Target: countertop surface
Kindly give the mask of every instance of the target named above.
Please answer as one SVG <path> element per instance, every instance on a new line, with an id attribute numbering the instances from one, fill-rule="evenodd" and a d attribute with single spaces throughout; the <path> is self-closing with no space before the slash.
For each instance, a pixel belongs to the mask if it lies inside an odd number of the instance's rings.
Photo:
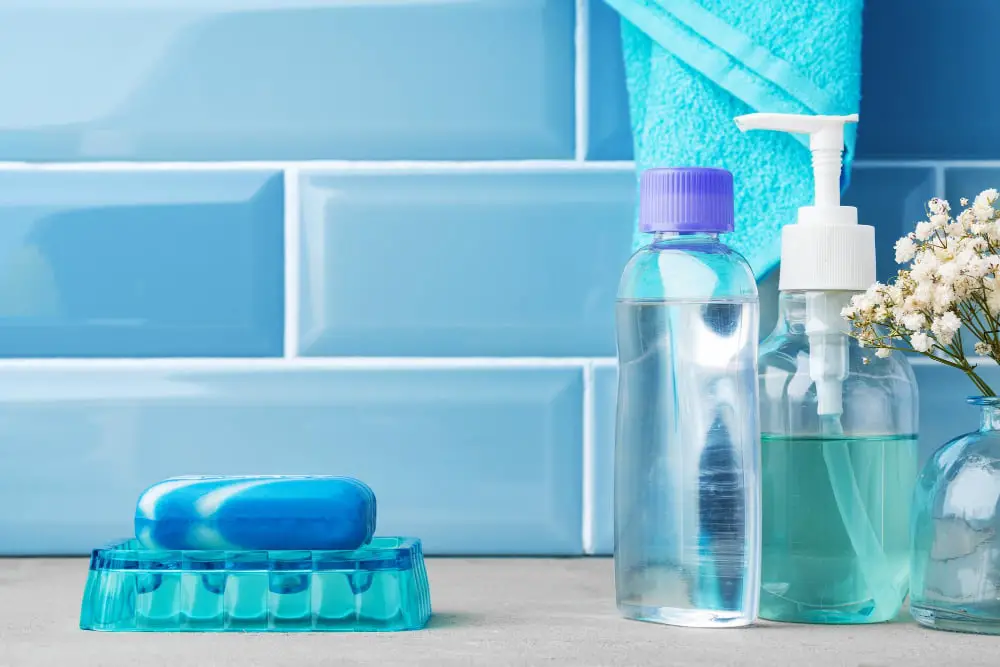
<path id="1" fill-rule="evenodd" d="M 415 632 L 378 634 L 117 634 L 84 632 L 77 629 L 79 606 L 87 569 L 85 559 L 0 559 L 0 667 L 69 666 L 151 667 L 164 666 L 226 667 L 330 665 L 473 665 L 674 666 L 756 665 L 837 666 L 1000 665 L 1000 638 L 923 630 L 907 619 L 875 626 L 812 626 L 763 623 L 747 629 L 693 630 L 622 620 L 614 607 L 611 561 L 607 559 L 446 559 L 427 561 L 435 615 L 427 629 Z"/>

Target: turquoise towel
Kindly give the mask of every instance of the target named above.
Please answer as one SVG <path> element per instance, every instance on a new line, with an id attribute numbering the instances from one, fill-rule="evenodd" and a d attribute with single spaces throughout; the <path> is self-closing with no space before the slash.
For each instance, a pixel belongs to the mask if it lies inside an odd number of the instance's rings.
<path id="1" fill-rule="evenodd" d="M 637 169 L 659 166 L 722 166 L 734 173 L 736 196 L 736 229 L 727 242 L 744 254 L 759 278 L 779 262 L 780 227 L 795 220 L 797 207 L 812 203 L 813 189 L 807 138 L 772 132 L 743 135 L 731 119 L 750 112 L 834 114 L 857 113 L 860 99 L 861 0 L 604 0 L 621 14 L 623 44 Z M 855 141 L 853 125 L 846 130 L 845 169 L 841 184 L 846 188 Z M 643 235 L 636 231 L 636 246 Z"/>

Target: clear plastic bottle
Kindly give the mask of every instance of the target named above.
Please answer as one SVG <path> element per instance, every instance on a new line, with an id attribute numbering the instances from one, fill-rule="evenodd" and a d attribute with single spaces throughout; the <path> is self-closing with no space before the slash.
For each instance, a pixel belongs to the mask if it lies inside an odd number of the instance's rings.
<path id="1" fill-rule="evenodd" d="M 908 589 L 909 516 L 916 476 L 917 388 L 907 359 L 898 352 L 883 360 L 857 344 L 841 314 L 852 294 L 866 289 L 875 279 L 874 228 L 858 224 L 857 208 L 839 205 L 844 124 L 858 121 L 857 116 L 809 116 L 782 114 L 752 114 L 736 119 L 742 129 L 766 129 L 808 134 L 815 180 L 815 204 L 799 208 L 798 221 L 783 228 L 780 285 L 780 320 L 774 332 L 761 344 L 760 395 L 762 442 L 762 584 L 760 616 L 771 620 L 816 623 L 867 623 L 890 620 L 898 614 Z"/>
<path id="2" fill-rule="evenodd" d="M 615 576 L 618 608 L 625 617 L 683 626 L 704 627 L 744 626 L 756 619 L 759 589 L 759 440 L 757 386 L 758 297 L 753 272 L 741 256 L 719 241 L 718 234 L 733 230 L 732 174 L 719 168 L 652 169 L 642 174 L 640 227 L 655 234 L 652 243 L 635 252 L 623 274 L 618 295 L 617 312 L 619 383 L 615 470 Z"/>

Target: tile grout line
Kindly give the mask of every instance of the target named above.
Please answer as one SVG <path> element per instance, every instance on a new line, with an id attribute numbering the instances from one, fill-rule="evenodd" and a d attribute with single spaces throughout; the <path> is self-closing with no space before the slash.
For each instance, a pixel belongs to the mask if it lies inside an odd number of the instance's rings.
<path id="1" fill-rule="evenodd" d="M 574 91 L 575 113 L 575 161 L 582 162 L 586 160 L 589 147 L 589 50 L 589 0 L 576 0 L 575 7 L 575 67 L 574 71 L 575 79 Z"/>
<path id="2" fill-rule="evenodd" d="M 0 358 L 0 370 L 14 371 L 55 370 L 80 371 L 107 370 L 148 370 L 171 371 L 199 370 L 240 371 L 251 372 L 261 370 L 390 370 L 509 369 L 537 369 L 548 368 L 582 370 L 592 365 L 602 367 L 608 360 L 603 358 L 565 357 L 293 357 L 242 357 L 162 358 Z"/>
<path id="3" fill-rule="evenodd" d="M 633 171 L 635 162 L 628 160 L 585 161 L 561 159 L 530 160 L 408 161 L 323 160 L 178 162 L 60 162 L 46 163 L 0 162 L 0 171 L 21 172 L 165 172 L 192 171 L 200 172 L 231 171 L 282 171 L 292 169 L 303 170 L 384 173 L 414 172 L 447 173 L 476 172 L 491 173 L 581 171 Z"/>
<path id="4" fill-rule="evenodd" d="M 300 237 L 301 225 L 299 187 L 299 169 L 289 168 L 284 171 L 284 344 L 283 348 L 284 359 L 298 358 L 299 350 L 300 278 Z"/>
<path id="5" fill-rule="evenodd" d="M 583 551 L 585 555 L 593 555 L 595 551 L 594 536 L 595 488 L 595 445 L 594 367 L 592 362 L 588 362 L 583 367 L 583 390 L 582 469 L 582 521 L 581 532 Z"/>
<path id="6" fill-rule="evenodd" d="M 921 355 L 907 356 L 907 358 L 911 366 L 924 366 L 937 367 L 940 363 Z M 966 358 L 973 366 L 995 366 L 997 365 L 990 357 L 974 355 Z"/>
<path id="7" fill-rule="evenodd" d="M 869 159 L 861 158 L 854 161 L 853 166 L 860 168 L 940 168 L 944 169 L 957 168 L 1000 168 L 1000 160 L 981 160 L 971 159 L 967 160 L 957 159 L 952 160 L 910 159 Z"/>
<path id="8" fill-rule="evenodd" d="M 875 159 L 871 160 L 861 159 L 855 159 L 852 164 L 852 168 L 863 169 L 869 168 L 873 169 L 886 168 L 931 168 L 937 165 L 938 162 L 918 160 L 885 160 Z"/>
<path id="9" fill-rule="evenodd" d="M 463 172 L 505 173 L 512 172 L 585 171 L 632 171 L 636 167 L 633 160 L 585 160 L 587 133 L 581 131 L 576 151 L 579 155 L 573 159 L 501 160 L 478 160 L 456 161 L 432 160 L 328 160 L 175 161 L 45 162 L 20 162 L 0 161 L 0 171 L 15 172 L 166 172 L 189 171 L 201 172 L 230 171 L 284 171 L 289 169 L 327 171 L 394 173 L 409 171 L 442 173 Z M 1000 168 L 1000 160 L 893 160 L 861 158 L 853 162 L 853 167 L 859 169 L 892 168 Z M 584 122 L 577 124 L 580 129 L 589 122 L 588 105 L 580 104 L 577 112 Z M 584 87 L 589 87 L 589 78 L 583 75 Z"/>

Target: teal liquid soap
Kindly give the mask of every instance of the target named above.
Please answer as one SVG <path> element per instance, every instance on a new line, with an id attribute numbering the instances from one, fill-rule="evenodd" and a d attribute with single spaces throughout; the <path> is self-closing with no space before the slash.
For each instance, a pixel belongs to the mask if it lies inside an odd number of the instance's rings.
<path id="1" fill-rule="evenodd" d="M 789 622 L 837 624 L 877 623 L 893 619 L 899 612 L 908 589 L 910 511 L 917 464 L 917 439 L 914 435 L 862 437 L 840 436 L 789 437 L 766 434 L 762 435 L 762 582 L 760 616 L 765 619 Z"/>

